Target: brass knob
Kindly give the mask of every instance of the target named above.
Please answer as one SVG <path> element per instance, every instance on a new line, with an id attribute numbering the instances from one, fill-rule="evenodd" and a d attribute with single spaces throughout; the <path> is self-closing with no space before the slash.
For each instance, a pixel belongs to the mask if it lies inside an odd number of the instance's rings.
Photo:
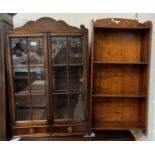
<path id="1" fill-rule="evenodd" d="M 29 130 L 29 134 L 33 134 L 34 132 L 34 128 L 30 128 Z"/>
<path id="2" fill-rule="evenodd" d="M 72 133 L 73 132 L 73 128 L 72 127 L 68 127 L 67 129 L 68 133 Z"/>

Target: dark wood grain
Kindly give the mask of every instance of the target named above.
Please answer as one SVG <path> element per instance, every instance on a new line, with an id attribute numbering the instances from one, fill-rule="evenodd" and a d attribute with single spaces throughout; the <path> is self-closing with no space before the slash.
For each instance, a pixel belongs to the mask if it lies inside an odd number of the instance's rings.
<path id="1" fill-rule="evenodd" d="M 9 110 L 8 99 L 6 98 L 7 94 L 6 92 L 7 86 L 6 82 L 7 82 L 6 78 L 5 63 L 5 54 L 6 50 L 5 41 L 5 33 L 10 30 L 12 29 L 12 25 L 13 25 L 12 21 L 12 17 L 10 15 L 1 13 L 0 16 L 0 140 L 7 140 L 9 137 L 10 133 L 9 118 L 9 113 L 8 115 Z"/>

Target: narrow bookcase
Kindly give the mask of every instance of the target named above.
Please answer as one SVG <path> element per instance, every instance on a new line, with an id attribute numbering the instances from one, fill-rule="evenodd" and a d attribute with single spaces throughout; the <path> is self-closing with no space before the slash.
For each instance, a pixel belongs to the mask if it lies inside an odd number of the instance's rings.
<path id="1" fill-rule="evenodd" d="M 116 18 L 114 19 L 103 19 L 92 22 L 92 42 L 91 65 L 91 75 L 90 110 L 90 118 L 91 122 L 90 128 L 94 130 L 127 130 L 138 129 L 146 131 L 147 121 L 147 108 L 148 104 L 149 84 L 150 53 L 151 43 L 151 37 L 152 25 L 150 21 L 144 23 L 140 23 L 136 20 L 120 19 Z"/>

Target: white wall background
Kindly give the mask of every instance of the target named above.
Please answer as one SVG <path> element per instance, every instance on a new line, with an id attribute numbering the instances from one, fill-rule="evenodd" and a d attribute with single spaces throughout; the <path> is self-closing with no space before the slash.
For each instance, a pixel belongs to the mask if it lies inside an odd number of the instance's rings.
<path id="1" fill-rule="evenodd" d="M 20 13 L 16 15 L 15 15 L 13 19 L 14 24 L 14 28 L 22 26 L 28 21 L 31 20 L 35 20 L 42 17 L 47 16 L 53 18 L 57 20 L 63 20 L 69 24 L 73 26 L 77 26 L 78 28 L 81 24 L 85 25 L 85 27 L 89 29 L 89 38 L 90 36 L 91 31 L 91 26 L 90 21 L 93 20 L 105 18 L 122 18 L 137 19 L 142 22 L 149 20 L 151 20 L 152 21 L 154 26 L 153 30 L 152 41 L 152 47 L 151 66 L 150 87 L 149 103 L 149 107 L 148 126 L 148 132 L 147 136 L 139 136 L 139 133 L 135 133 L 134 131 L 136 138 L 137 136 L 137 140 L 155 140 L 155 90 L 154 92 L 155 84 L 155 61 L 152 60 L 155 60 L 155 14 L 146 14 L 126 13 L 111 13 L 113 14 L 105 13 L 99 13 L 101 14 L 95 13 L 82 14 L 76 13 L 62 13 L 58 14 L 54 13 L 36 13 L 38 14 L 32 13 Z"/>

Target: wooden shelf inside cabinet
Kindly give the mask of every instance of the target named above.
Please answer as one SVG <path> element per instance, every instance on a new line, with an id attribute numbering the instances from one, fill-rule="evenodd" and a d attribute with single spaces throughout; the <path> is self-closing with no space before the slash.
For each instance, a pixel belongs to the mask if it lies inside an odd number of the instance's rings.
<path id="1" fill-rule="evenodd" d="M 91 128 L 95 130 L 106 130 L 139 129 L 145 131 L 148 129 L 146 128 L 147 122 L 147 115 L 149 79 L 150 60 L 151 38 L 152 25 L 151 22 L 140 23 L 136 20 L 132 20 L 116 18 L 110 19 L 103 19 L 93 22 L 93 32 L 92 37 L 93 42 L 91 58 L 91 93 L 90 97 L 91 104 L 90 109 L 91 117 Z"/>
<path id="2" fill-rule="evenodd" d="M 85 92 L 83 91 L 69 91 L 71 92 L 65 91 L 55 91 L 54 90 L 53 95 L 66 94 L 80 94 Z"/>
<path id="3" fill-rule="evenodd" d="M 31 64 L 27 65 L 29 64 L 25 65 L 20 64 L 18 65 L 13 65 L 14 69 L 16 67 L 20 67 L 18 68 L 22 67 L 20 68 L 25 67 L 44 67 L 44 64 Z"/>
<path id="4" fill-rule="evenodd" d="M 83 64 L 53 64 L 52 67 L 64 67 L 69 66 L 73 67 L 76 66 L 74 67 L 79 66 L 83 66 Z"/>
<path id="5" fill-rule="evenodd" d="M 43 106 L 35 106 L 34 108 L 34 106 L 31 108 L 36 109 L 45 109 L 47 107 Z M 23 109 L 29 108 L 31 107 L 22 106 L 18 106 L 18 105 L 15 107 Z"/>

